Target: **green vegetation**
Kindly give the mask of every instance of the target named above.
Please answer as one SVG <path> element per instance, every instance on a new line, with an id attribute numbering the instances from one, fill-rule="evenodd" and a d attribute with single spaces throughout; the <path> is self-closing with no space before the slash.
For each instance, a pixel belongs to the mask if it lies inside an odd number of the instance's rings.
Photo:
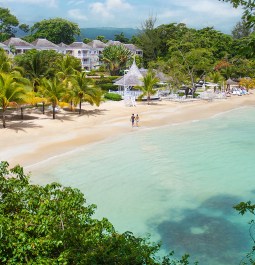
<path id="1" fill-rule="evenodd" d="M 79 114 L 81 114 L 81 106 L 82 102 L 88 102 L 92 105 L 96 104 L 96 106 L 99 106 L 101 101 L 101 95 L 102 97 L 101 89 L 97 88 L 95 84 L 93 80 L 94 79 L 88 78 L 86 77 L 86 73 L 84 72 L 78 72 L 77 74 L 73 76 L 74 83 L 73 84 L 73 95 L 72 99 L 74 103 L 75 104 L 79 103 Z"/>
<path id="2" fill-rule="evenodd" d="M 113 93 L 105 93 L 104 96 L 105 99 L 108 99 L 114 101 L 121 101 L 122 99 L 121 95 Z"/>
<path id="3" fill-rule="evenodd" d="M 9 38 L 14 36 L 15 32 L 15 26 L 16 28 L 19 24 L 19 22 L 18 20 L 15 16 L 11 14 L 9 9 L 4 8 L 0 8 L 0 41 L 4 41 Z"/>
<path id="4" fill-rule="evenodd" d="M 38 38 L 45 38 L 50 41 L 56 44 L 58 44 L 62 42 L 66 44 L 70 44 L 75 41 L 75 36 L 80 34 L 80 30 L 77 24 L 61 18 L 55 18 L 53 19 L 43 20 L 34 24 L 31 28 L 31 34 L 24 38 L 28 41 L 32 41 Z"/>
<path id="5" fill-rule="evenodd" d="M 87 77 L 85 72 L 81 72 L 81 65 L 80 60 L 69 55 L 63 55 L 53 51 L 43 51 L 31 50 L 24 54 L 15 56 L 13 60 L 7 56 L 4 51 L 0 49 L 0 104 L 3 114 L 3 127 L 6 128 L 6 117 L 5 113 L 8 107 L 22 107 L 29 105 L 36 105 L 39 103 L 43 103 L 43 114 L 45 105 L 52 105 L 53 119 L 57 118 L 55 110 L 58 105 L 62 107 L 70 104 L 72 109 L 79 104 L 79 115 L 81 112 L 82 102 L 99 105 L 101 101 L 102 94 L 101 90 L 95 83 L 93 79 Z"/>
<path id="6" fill-rule="evenodd" d="M 246 255 L 246 259 L 243 259 L 241 263 L 242 264 L 244 265 L 249 264 L 255 264 L 255 239 L 254 241 L 255 233 L 255 229 L 254 231 L 255 225 L 255 221 L 253 218 L 250 222 L 250 227 L 249 232 L 253 243 L 252 250 Z M 243 215 L 249 213 L 253 216 L 255 215 L 255 204 L 252 204 L 251 201 L 247 201 L 249 202 L 242 202 L 235 206 L 234 207 L 239 213 L 239 214 Z"/>
<path id="7" fill-rule="evenodd" d="M 255 24 L 255 2 L 250 0 L 219 0 L 225 2 L 230 2 L 236 9 L 238 6 L 242 6 L 244 10 L 243 15 L 243 17 L 247 22 L 248 27 L 252 28 Z"/>
<path id="8" fill-rule="evenodd" d="M 27 91 L 28 93 L 29 81 L 26 79 L 22 78 L 22 77 L 18 72 L 14 72 L 12 73 L 0 73 L 0 107 L 2 108 L 3 118 L 3 128 L 6 128 L 6 122 L 5 113 L 7 109 L 7 107 L 12 106 L 18 105 L 18 103 L 23 103 L 25 102 Z"/>
<path id="9" fill-rule="evenodd" d="M 143 99 L 141 98 L 146 97 L 147 99 L 148 105 L 150 102 L 151 96 L 155 94 L 156 94 L 157 90 L 156 91 L 155 86 L 159 81 L 159 80 L 156 76 L 155 72 L 154 72 L 151 70 L 149 70 L 146 75 L 143 79 L 144 86 L 141 87 L 143 93 L 139 96 L 139 99 Z"/>
<path id="10" fill-rule="evenodd" d="M 180 260 L 175 260 L 171 255 L 161 258 L 158 257 L 158 252 L 160 248 L 159 244 L 149 243 L 148 239 L 136 237 L 130 232 L 118 233 L 107 219 L 98 220 L 93 218 L 96 207 L 95 205 L 87 205 L 84 196 L 79 190 L 68 187 L 64 187 L 57 183 L 53 183 L 42 186 L 29 184 L 29 176 L 25 174 L 23 168 L 19 166 L 9 169 L 8 162 L 0 162 L 0 263 L 9 265 L 24 264 L 76 264 L 89 265 L 93 264 L 140 265 L 166 265 L 189 264 L 187 254 Z"/>
<path id="11" fill-rule="evenodd" d="M 25 175 L 22 168 L 18 166 L 9 171 L 7 162 L 1 162 L 0 167 L 0 264 L 133 264 L 164 265 L 189 264 L 187 255 L 179 261 L 168 256 L 161 259 L 157 258 L 159 244 L 151 244 L 145 239 L 136 237 L 130 232 L 119 234 L 106 219 L 100 221 L 92 218 L 95 208 L 94 204 L 86 206 L 84 197 L 78 190 L 64 187 L 55 183 L 42 187 L 29 184 L 29 177 Z M 221 84 L 228 78 L 241 78 L 240 84 L 250 89 L 255 88 L 255 62 L 254 1 L 234 0 L 221 0 L 244 8 L 243 20 L 236 25 L 231 36 L 218 31 L 211 27 L 196 30 L 188 27 L 184 24 L 173 23 L 156 26 L 156 18 L 150 17 L 143 23 L 140 32 L 129 41 L 122 32 L 115 35 L 115 40 L 133 43 L 143 50 L 144 59 L 135 58 L 139 65 L 161 71 L 170 77 L 171 88 L 178 89 L 183 83 L 191 86 L 200 79 Z M 107 69 L 111 76 L 105 78 L 101 72 L 91 71 L 91 73 L 82 72 L 80 60 L 68 55 L 64 56 L 53 51 L 40 51 L 32 50 L 17 56 L 13 59 L 0 49 L 0 107 L 2 112 L 3 127 L 6 128 L 6 110 L 11 107 L 21 107 L 27 104 L 31 105 L 42 104 L 51 105 L 53 110 L 53 119 L 56 119 L 55 106 L 69 103 L 72 109 L 78 107 L 81 115 L 83 101 L 99 106 L 102 99 L 102 90 L 107 91 L 117 89 L 112 83 L 132 61 L 132 53 L 123 46 L 112 45 L 103 50 L 101 61 L 105 62 L 101 69 Z M 0 8 L 0 41 L 4 41 L 15 34 L 16 27 L 31 33 L 23 39 L 31 41 L 37 38 L 45 38 L 57 44 L 62 42 L 69 45 L 81 31 L 76 24 L 60 18 L 45 20 L 36 23 L 30 28 L 24 24 L 19 25 L 19 21 L 8 9 Z M 151 97 L 156 91 L 155 85 L 159 81 L 151 69 L 144 78 L 143 94 L 149 102 Z M 235 207 L 241 214 L 249 212 L 254 215 L 255 206 L 249 202 L 240 204 Z M 104 98 L 111 100 L 121 100 L 121 96 L 111 93 L 105 93 Z M 254 251 L 255 245 L 247 257 L 249 263 L 255 264 Z M 106 36 L 98 35 L 97 39 L 106 42 Z"/>
<path id="12" fill-rule="evenodd" d="M 126 48 L 122 45 L 110 45 L 103 50 L 102 55 L 102 60 L 106 65 L 111 75 L 115 75 L 113 76 L 119 75 L 120 71 L 126 68 L 126 64 L 131 57 L 131 51 Z"/>

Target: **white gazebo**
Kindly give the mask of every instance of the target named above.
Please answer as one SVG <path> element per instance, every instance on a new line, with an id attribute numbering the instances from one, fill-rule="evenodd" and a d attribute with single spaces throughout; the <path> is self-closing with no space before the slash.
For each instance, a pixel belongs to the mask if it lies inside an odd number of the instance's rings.
<path id="1" fill-rule="evenodd" d="M 130 105 L 134 106 L 135 104 L 135 100 L 141 93 L 141 91 L 131 91 L 132 87 L 141 86 L 143 86 L 143 76 L 136 64 L 134 60 L 132 65 L 129 70 L 124 73 L 123 77 L 122 77 L 118 79 L 113 84 L 118 85 L 119 89 L 119 94 L 124 98 L 126 105 Z"/>

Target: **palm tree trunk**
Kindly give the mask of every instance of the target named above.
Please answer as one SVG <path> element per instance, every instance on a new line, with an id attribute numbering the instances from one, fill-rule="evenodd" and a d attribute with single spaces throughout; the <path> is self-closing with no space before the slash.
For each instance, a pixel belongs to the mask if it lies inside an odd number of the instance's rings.
<path id="1" fill-rule="evenodd" d="M 42 109 L 44 115 L 45 109 L 45 103 L 43 101 L 43 108 Z"/>
<path id="2" fill-rule="evenodd" d="M 53 108 L 53 119 L 55 119 L 55 104 L 52 104 Z"/>
<path id="3" fill-rule="evenodd" d="M 147 103 L 149 106 L 150 100 L 150 95 L 148 95 L 147 98 Z"/>
<path id="4" fill-rule="evenodd" d="M 79 108 L 79 115 L 81 115 L 81 111 L 82 99 L 80 97 Z"/>
<path id="5" fill-rule="evenodd" d="M 21 112 L 21 118 L 23 121 L 24 117 L 23 112 L 23 107 L 20 108 Z"/>
<path id="6" fill-rule="evenodd" d="M 3 108 L 3 128 L 6 128 L 6 123 L 5 110 Z"/>

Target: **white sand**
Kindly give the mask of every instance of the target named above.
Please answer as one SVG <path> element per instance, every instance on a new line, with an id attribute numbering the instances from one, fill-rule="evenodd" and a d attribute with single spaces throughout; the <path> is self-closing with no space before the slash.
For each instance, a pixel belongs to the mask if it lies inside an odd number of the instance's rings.
<path id="1" fill-rule="evenodd" d="M 18 119 L 12 121 L 7 120 L 7 129 L 0 128 L 0 161 L 7 160 L 12 166 L 18 164 L 25 166 L 32 165 L 48 158 L 71 150 L 82 145 L 98 141 L 118 135 L 131 132 L 138 128 L 132 128 L 130 118 L 132 113 L 140 115 L 140 129 L 151 127 L 156 127 L 169 124 L 183 122 L 191 120 L 198 120 L 207 118 L 219 113 L 244 106 L 250 106 L 255 105 L 255 94 L 251 94 L 244 96 L 233 96 L 225 100 L 215 100 L 211 102 L 204 101 L 188 102 L 179 103 L 165 100 L 156 102 L 150 105 L 145 102 L 137 103 L 137 107 L 128 107 L 124 106 L 124 102 L 106 102 L 97 107 L 86 104 L 83 105 L 83 114 L 79 116 L 78 113 L 67 113 L 63 111 L 57 114 L 55 120 L 52 119 L 52 115 L 48 113 L 44 115 L 38 111 L 32 110 L 29 114 L 27 110 L 23 121 Z"/>

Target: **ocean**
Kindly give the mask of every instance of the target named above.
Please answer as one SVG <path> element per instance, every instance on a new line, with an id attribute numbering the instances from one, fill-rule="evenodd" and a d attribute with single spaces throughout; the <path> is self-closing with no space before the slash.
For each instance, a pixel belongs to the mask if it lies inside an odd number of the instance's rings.
<path id="1" fill-rule="evenodd" d="M 244 258 L 251 248 L 251 241 L 248 220 L 253 219 L 251 215 L 242 216 L 232 207 L 242 201 L 253 200 L 255 189 L 254 175 L 255 169 L 255 107 L 245 107 L 220 114 L 205 120 L 188 122 L 160 127 L 156 129 L 144 128 L 135 128 L 131 133 L 97 143 L 79 147 L 71 152 L 47 160 L 26 169 L 32 172 L 31 182 L 35 183 L 44 184 L 55 181 L 67 186 L 78 188 L 84 193 L 88 204 L 97 204 L 96 218 L 107 217 L 119 232 L 131 231 L 137 236 L 151 236 L 151 241 L 162 242 L 161 254 L 174 250 L 177 257 L 188 252 L 191 256 L 191 260 L 208 265 L 223 265 L 238 264 Z"/>

